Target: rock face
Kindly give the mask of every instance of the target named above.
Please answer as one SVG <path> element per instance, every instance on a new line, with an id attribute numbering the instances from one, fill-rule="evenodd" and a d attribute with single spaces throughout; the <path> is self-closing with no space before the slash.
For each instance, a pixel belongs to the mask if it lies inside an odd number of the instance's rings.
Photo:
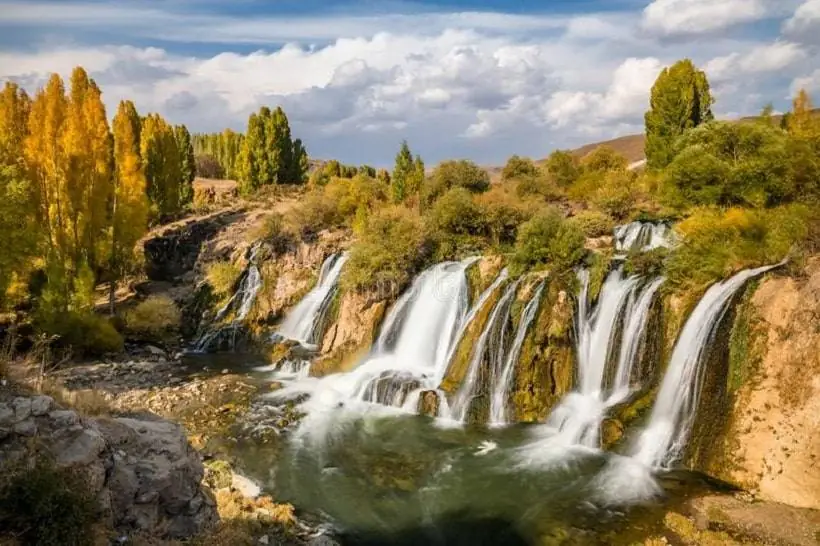
<path id="1" fill-rule="evenodd" d="M 148 278 L 153 281 L 173 281 L 187 272 L 192 270 L 199 256 L 204 242 L 213 237 L 227 225 L 237 220 L 244 213 L 234 210 L 230 210 L 180 224 L 173 224 L 161 234 L 144 242 L 145 267 Z"/>
<path id="2" fill-rule="evenodd" d="M 56 408 L 51 398 L 46 396 L 18 396 L 6 402 L 0 402 L 0 465 L 32 456 L 31 442 L 53 457 L 55 464 L 82 472 L 89 487 L 99 500 L 101 514 L 121 532 L 136 530 L 173 538 L 187 538 L 213 525 L 218 519 L 214 502 L 208 491 L 200 486 L 204 471 L 199 456 L 188 443 L 184 431 L 179 425 L 163 420 L 148 421 L 125 418 L 83 418 L 73 411 Z"/>
<path id="3" fill-rule="evenodd" d="M 737 311 L 731 335 L 728 389 L 731 394 L 729 418 L 722 441 L 705 465 L 705 471 L 753 492 L 760 498 L 800 507 L 820 509 L 820 258 L 812 258 L 800 277 L 771 277 L 764 280 Z"/>

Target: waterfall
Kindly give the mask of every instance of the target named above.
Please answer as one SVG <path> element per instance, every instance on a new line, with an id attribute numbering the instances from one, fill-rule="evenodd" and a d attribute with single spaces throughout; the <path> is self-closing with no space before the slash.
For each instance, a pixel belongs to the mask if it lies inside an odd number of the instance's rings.
<path id="1" fill-rule="evenodd" d="M 662 222 L 653 223 L 636 221 L 625 225 L 618 226 L 614 229 L 615 249 L 620 252 L 641 251 L 641 252 L 663 247 L 670 247 L 673 243 L 673 235 L 668 225 Z"/>
<path id="2" fill-rule="evenodd" d="M 626 399 L 630 392 L 630 386 L 632 373 L 645 332 L 650 309 L 656 292 L 664 281 L 662 276 L 650 282 L 635 298 L 635 292 L 631 293 L 627 308 L 625 325 L 620 350 L 617 368 L 611 393 L 606 405 L 613 405 Z"/>
<path id="3" fill-rule="evenodd" d="M 727 309 L 732 296 L 751 278 L 782 264 L 777 264 L 743 271 L 726 280 L 712 285 L 704 295 L 687 321 L 677 341 L 647 426 L 639 438 L 632 456 L 649 468 L 669 467 L 680 457 L 695 417 L 703 376 L 703 365 L 704 355 L 709 344 L 713 339 L 718 326 Z"/>
<path id="4" fill-rule="evenodd" d="M 249 249 L 248 263 L 240 278 L 238 288 L 225 305 L 217 311 L 212 326 L 215 325 L 197 340 L 194 346 L 196 351 L 205 351 L 218 349 L 225 340 L 232 351 L 235 347 L 237 336 L 255 301 L 262 284 L 261 274 L 257 262 L 257 256 L 261 243 L 256 243 Z M 234 314 L 230 324 L 221 324 L 232 311 Z"/>
<path id="5" fill-rule="evenodd" d="M 275 336 L 297 341 L 307 346 L 315 346 L 321 343 L 324 330 L 326 315 L 337 289 L 342 268 L 347 259 L 347 253 L 334 254 L 325 259 L 321 267 L 319 277 L 316 285 L 288 314 L 286 318 L 280 326 Z"/>
<path id="6" fill-rule="evenodd" d="M 530 325 L 536 316 L 545 283 L 543 280 L 536 289 L 533 295 L 522 311 L 515 337 L 507 355 L 504 366 L 495 383 L 492 393 L 490 409 L 490 425 L 495 426 L 501 426 L 508 423 L 507 406 L 509 395 L 511 389 L 514 369 L 518 361 L 524 341 Z"/>
<path id="7" fill-rule="evenodd" d="M 465 422 L 472 402 L 480 385 L 479 380 L 482 364 L 485 360 L 489 360 L 489 373 L 491 377 L 497 374 L 505 353 L 504 335 L 505 327 L 510 319 L 510 308 L 520 280 L 508 286 L 494 307 L 472 351 L 466 376 L 457 392 L 450 409 L 450 418 L 456 421 Z"/>
<path id="8" fill-rule="evenodd" d="M 374 411 L 405 411 L 416 412 L 416 407 L 409 406 L 414 400 L 417 405 L 421 391 L 437 389 L 446 371 L 449 354 L 468 312 L 469 298 L 466 268 L 475 262 L 475 257 L 461 262 L 447 262 L 436 265 L 418 275 L 411 287 L 396 303 L 389 312 L 382 330 L 370 354 L 352 371 L 296 381 L 269 395 L 274 398 L 290 396 L 297 393 L 306 393 L 310 395 L 300 408 L 307 414 L 299 430 L 318 440 L 325 437 L 335 422 L 347 416 L 356 416 Z M 445 400 L 441 400 L 440 411 L 447 412 Z"/>

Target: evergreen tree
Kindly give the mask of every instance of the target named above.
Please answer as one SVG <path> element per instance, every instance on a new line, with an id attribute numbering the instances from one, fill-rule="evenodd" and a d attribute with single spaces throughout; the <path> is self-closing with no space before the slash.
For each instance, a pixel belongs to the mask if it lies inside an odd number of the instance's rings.
<path id="1" fill-rule="evenodd" d="M 179 203 L 181 207 L 190 204 L 193 199 L 193 183 L 195 176 L 195 159 L 191 136 L 185 125 L 178 125 L 173 128 L 180 161 L 180 166 L 181 178 L 179 188 L 180 192 L 179 197 Z"/>
<path id="2" fill-rule="evenodd" d="M 663 70 L 657 79 L 651 91 L 650 110 L 645 114 L 646 134 L 645 152 L 648 167 L 652 169 L 660 169 L 668 165 L 672 158 L 674 140 L 686 130 L 713 119 L 711 107 L 714 102 L 705 73 L 695 67 L 691 60 L 684 59 Z"/>
<path id="3" fill-rule="evenodd" d="M 113 315 L 116 287 L 116 282 L 125 275 L 134 255 L 134 247 L 139 239 L 146 232 L 149 206 L 146 191 L 146 181 L 140 157 L 140 120 L 135 107 L 131 101 L 121 101 L 113 122 L 114 154 L 116 167 L 112 205 L 112 227 L 110 261 L 110 270 L 111 276 L 109 305 Z"/>
<path id="4" fill-rule="evenodd" d="M 395 164 L 391 178 L 391 192 L 392 198 L 395 203 L 399 203 L 404 201 L 408 194 L 408 188 L 414 182 L 410 179 L 414 174 L 415 168 L 413 156 L 407 141 L 403 141 L 400 150 L 395 159 Z"/>

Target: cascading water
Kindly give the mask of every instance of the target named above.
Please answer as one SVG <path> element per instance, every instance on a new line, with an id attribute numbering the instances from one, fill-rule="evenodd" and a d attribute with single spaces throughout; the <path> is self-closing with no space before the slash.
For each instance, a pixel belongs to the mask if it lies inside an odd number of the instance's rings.
<path id="1" fill-rule="evenodd" d="M 515 337 L 507 355 L 503 368 L 498 376 L 493 389 L 490 408 L 490 426 L 502 426 L 508 423 L 508 399 L 512 384 L 513 372 L 520 355 L 523 343 L 530 326 L 536 315 L 545 284 L 542 280 L 536 289 L 533 295 L 522 311 Z"/>
<path id="2" fill-rule="evenodd" d="M 646 328 L 650 309 L 656 293 L 664 281 L 664 277 L 659 277 L 648 284 L 636 298 L 634 292 L 630 295 L 618 361 L 618 365 L 609 397 L 607 401 L 608 406 L 616 404 L 626 399 L 630 395 L 633 368 L 638 358 L 638 354 Z"/>
<path id="3" fill-rule="evenodd" d="M 489 361 L 488 374 L 492 377 L 498 374 L 503 362 L 503 358 L 505 354 L 505 328 L 510 320 L 510 308 L 520 281 L 516 281 L 508 286 L 494 307 L 473 349 L 466 376 L 455 396 L 450 408 L 450 419 L 460 422 L 465 422 L 467 418 L 472 402 L 477 392 L 482 363 Z"/>
<path id="4" fill-rule="evenodd" d="M 617 226 L 614 231 L 615 247 L 617 252 L 646 251 L 662 247 L 670 247 L 673 243 L 673 235 L 668 225 L 662 222 L 653 223 L 636 221 L 625 225 Z"/>
<path id="5" fill-rule="evenodd" d="M 232 350 L 236 345 L 236 338 L 255 301 L 262 284 L 261 274 L 257 262 L 257 255 L 261 244 L 257 243 L 251 247 L 248 257 L 248 264 L 240 279 L 237 290 L 223 307 L 219 309 L 215 316 L 211 329 L 201 336 L 195 344 L 195 350 L 202 352 L 217 349 L 227 344 L 228 348 Z M 220 324 L 227 318 L 232 311 L 234 314 L 230 324 Z"/>
<path id="6" fill-rule="evenodd" d="M 708 289 L 687 321 L 678 339 L 652 411 L 649 423 L 639 438 L 632 456 L 649 468 L 669 467 L 680 457 L 695 417 L 703 376 L 703 358 L 709 342 L 713 340 L 718 325 L 726 312 L 732 296 L 751 278 L 781 265 L 777 264 L 743 271 L 728 279 L 714 284 Z"/>
<path id="7" fill-rule="evenodd" d="M 405 409 L 413 412 L 417 409 L 408 407 L 410 401 L 419 399 L 419 393 L 425 390 L 436 390 L 446 371 L 449 353 L 468 312 L 468 283 L 464 270 L 476 260 L 472 258 L 461 262 L 446 262 L 432 267 L 419 275 L 408 292 L 393 306 L 371 354 L 352 371 L 294 382 L 273 393 L 272 397 L 287 397 L 295 393 L 311 394 L 301 407 L 307 413 L 299 430 L 317 439 L 323 438 L 329 431 L 332 423 L 346 414 L 357 415 L 372 411 L 384 411 L 391 407 L 393 411 Z M 446 411 L 446 405 L 441 404 L 442 411 Z"/>
<path id="8" fill-rule="evenodd" d="M 324 333 L 325 318 L 338 286 L 338 282 L 343 266 L 347 259 L 347 253 L 330 255 L 322 264 L 317 284 L 288 314 L 275 335 L 279 337 L 297 341 L 306 346 L 315 346 L 319 344 Z"/>

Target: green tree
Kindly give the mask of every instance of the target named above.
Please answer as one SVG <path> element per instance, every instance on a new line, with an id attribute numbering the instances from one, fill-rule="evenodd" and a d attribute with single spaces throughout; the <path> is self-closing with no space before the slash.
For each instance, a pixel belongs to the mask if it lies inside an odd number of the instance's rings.
<path id="1" fill-rule="evenodd" d="M 178 125 L 174 127 L 174 133 L 180 161 L 180 167 L 181 179 L 179 185 L 179 205 L 184 206 L 190 204 L 193 199 L 193 182 L 196 175 L 195 160 L 194 150 L 190 133 L 185 125 Z"/>
<path id="2" fill-rule="evenodd" d="M 515 270 L 522 271 L 532 268 L 548 266 L 559 271 L 565 270 L 577 264 L 583 257 L 585 253 L 584 244 L 585 239 L 582 231 L 576 225 L 566 220 L 556 209 L 548 208 L 539 212 L 519 228 L 512 260 Z"/>
<path id="3" fill-rule="evenodd" d="M 549 155 L 546 161 L 545 168 L 547 172 L 556 184 L 562 188 L 568 188 L 577 180 L 580 175 L 580 168 L 577 159 L 570 152 L 561 150 L 556 150 Z"/>
<path id="4" fill-rule="evenodd" d="M 502 180 L 507 181 L 521 177 L 532 176 L 538 176 L 539 172 L 537 167 L 531 159 L 521 157 L 517 155 L 513 155 L 508 160 L 502 171 Z"/>
<path id="5" fill-rule="evenodd" d="M 398 203 L 403 202 L 409 194 L 409 186 L 412 182 L 410 180 L 414 173 L 415 167 L 412 153 L 407 142 L 403 141 L 399 152 L 396 157 L 394 167 L 391 178 L 391 194 L 393 202 Z"/>
<path id="6" fill-rule="evenodd" d="M 153 217 L 158 218 L 175 214 L 179 211 L 180 185 L 182 177 L 180 155 L 173 128 L 158 114 L 150 114 L 143 119 L 141 132 L 140 155 L 147 184 L 146 191 L 151 205 Z"/>
<path id="7" fill-rule="evenodd" d="M 663 70 L 657 79 L 651 90 L 650 109 L 645 113 L 646 136 L 645 152 L 647 160 L 647 164 L 650 169 L 662 169 L 672 160 L 674 140 L 689 129 L 713 119 L 711 108 L 714 101 L 706 75 L 702 70 L 697 69 L 690 59 L 684 59 Z"/>

